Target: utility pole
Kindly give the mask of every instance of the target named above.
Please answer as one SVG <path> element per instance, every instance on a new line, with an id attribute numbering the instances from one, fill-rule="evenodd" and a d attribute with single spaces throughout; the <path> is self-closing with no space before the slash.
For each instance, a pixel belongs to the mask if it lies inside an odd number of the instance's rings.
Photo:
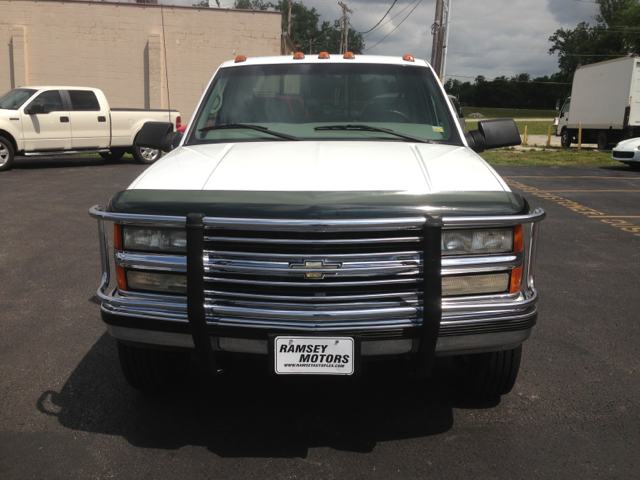
<path id="1" fill-rule="evenodd" d="M 446 11 L 445 35 L 444 42 L 442 49 L 443 50 L 442 61 L 442 66 L 440 70 L 440 81 L 444 84 L 446 65 L 448 47 L 448 43 L 450 27 L 451 5 L 451 0 L 447 0 Z"/>
<path id="2" fill-rule="evenodd" d="M 342 23 L 342 36 L 341 43 L 340 54 L 345 54 L 348 50 L 348 20 L 347 13 L 353 14 L 353 11 L 349 9 L 347 5 L 342 2 L 337 2 L 342 8 L 343 12 Z M 343 49 L 343 45 L 344 47 L 344 52 Z"/>
<path id="3" fill-rule="evenodd" d="M 292 2 L 293 4 L 292 0 L 288 0 L 288 25 L 287 32 L 290 37 L 291 35 L 291 18 Z"/>
<path id="4" fill-rule="evenodd" d="M 445 29 L 443 25 L 444 0 L 437 0 L 436 5 L 435 19 L 431 29 L 433 37 L 431 64 L 439 78 L 440 76 L 441 65 L 442 57 L 442 46 L 444 39 Z"/>

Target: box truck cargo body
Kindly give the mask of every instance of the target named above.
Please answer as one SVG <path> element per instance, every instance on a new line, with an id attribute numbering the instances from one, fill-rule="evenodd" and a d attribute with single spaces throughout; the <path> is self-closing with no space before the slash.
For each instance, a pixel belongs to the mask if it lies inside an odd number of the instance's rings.
<path id="1" fill-rule="evenodd" d="M 561 111 L 556 134 L 562 137 L 563 147 L 577 142 L 579 124 L 582 123 L 582 143 L 596 143 L 602 149 L 623 139 L 640 136 L 640 57 L 635 56 L 621 58 L 580 67 L 575 71 L 571 95 L 566 101 Z"/>

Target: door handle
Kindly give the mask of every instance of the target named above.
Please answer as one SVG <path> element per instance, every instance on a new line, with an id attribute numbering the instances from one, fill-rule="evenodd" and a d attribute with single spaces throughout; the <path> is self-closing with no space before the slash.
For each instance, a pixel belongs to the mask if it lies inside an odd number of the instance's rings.
<path id="1" fill-rule="evenodd" d="M 98 116 L 98 122 L 106 122 L 106 117 L 104 116 Z"/>
<path id="2" fill-rule="evenodd" d="M 69 121 L 69 117 L 65 116 L 61 116 L 60 118 L 60 122 L 63 123 L 68 123 Z"/>

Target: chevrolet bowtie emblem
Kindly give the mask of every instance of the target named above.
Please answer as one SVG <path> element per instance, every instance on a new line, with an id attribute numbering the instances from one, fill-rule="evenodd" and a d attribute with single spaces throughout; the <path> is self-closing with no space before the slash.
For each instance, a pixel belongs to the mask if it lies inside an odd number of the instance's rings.
<path id="1" fill-rule="evenodd" d="M 313 270 L 330 270 L 335 271 L 343 265 L 340 263 L 329 264 L 322 261 L 306 261 L 302 264 L 290 264 L 290 268 L 294 269 Z M 306 271 L 305 274 L 305 278 L 318 279 L 324 279 L 324 272 L 314 271 Z"/>

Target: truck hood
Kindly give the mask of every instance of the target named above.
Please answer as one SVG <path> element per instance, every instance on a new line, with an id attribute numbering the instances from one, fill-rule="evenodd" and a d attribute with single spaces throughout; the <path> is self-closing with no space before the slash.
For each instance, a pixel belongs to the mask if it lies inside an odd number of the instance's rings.
<path id="1" fill-rule="evenodd" d="M 508 187 L 486 162 L 468 148 L 448 145 L 390 142 L 344 141 L 275 141 L 227 144 L 215 144 L 180 147 L 158 161 L 137 178 L 128 189 L 223 191 L 403 191 L 418 194 L 437 192 L 492 191 L 509 191 Z"/>

